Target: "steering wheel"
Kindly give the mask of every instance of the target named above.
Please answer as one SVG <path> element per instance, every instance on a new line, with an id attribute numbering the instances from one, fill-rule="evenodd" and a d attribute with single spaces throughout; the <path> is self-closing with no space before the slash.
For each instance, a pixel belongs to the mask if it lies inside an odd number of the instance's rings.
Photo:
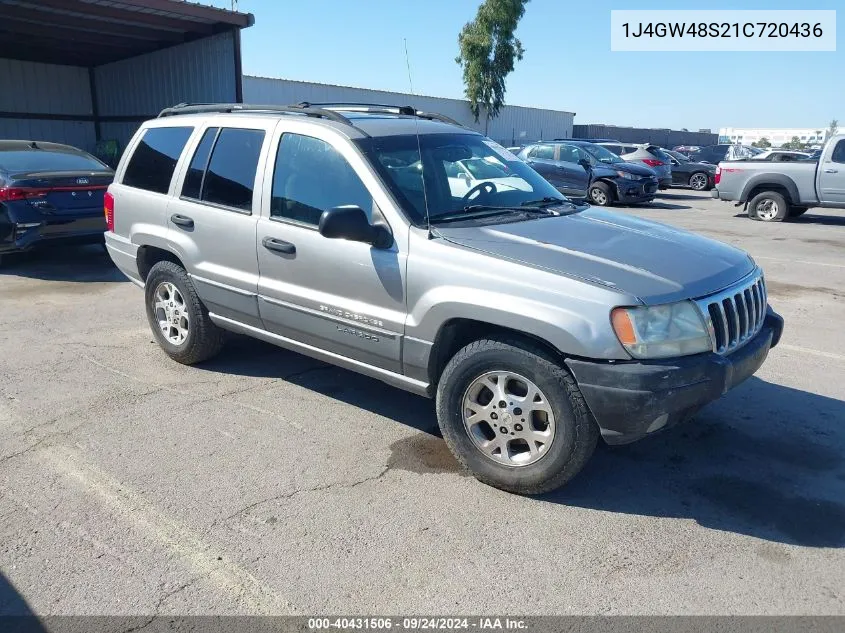
<path id="1" fill-rule="evenodd" d="M 478 199 L 483 195 L 490 195 L 497 192 L 497 188 L 495 184 L 488 181 L 484 181 L 473 187 L 463 196 L 462 201 L 463 203 L 469 202 L 473 194 L 478 193 Z"/>

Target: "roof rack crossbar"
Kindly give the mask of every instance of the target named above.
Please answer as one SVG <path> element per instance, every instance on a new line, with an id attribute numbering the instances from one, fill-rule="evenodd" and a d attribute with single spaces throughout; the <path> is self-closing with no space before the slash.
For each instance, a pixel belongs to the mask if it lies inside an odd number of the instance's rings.
<path id="1" fill-rule="evenodd" d="M 429 120 L 435 120 L 463 127 L 467 127 L 454 119 L 443 114 L 421 111 L 410 105 L 401 106 L 388 104 L 368 103 L 344 102 L 322 102 L 318 103 L 302 102 L 300 105 L 304 107 L 314 107 L 336 111 L 362 112 L 375 113 L 379 112 L 397 114 L 407 116 L 413 116 Z"/>
<path id="2" fill-rule="evenodd" d="M 270 112 L 303 115 L 318 118 L 323 118 L 347 125 L 352 125 L 349 119 L 334 111 L 301 104 L 292 106 L 246 104 L 238 103 L 227 103 L 193 104 L 182 103 L 162 110 L 159 114 L 158 118 L 170 116 L 189 114 L 218 113 L 245 112 Z"/>

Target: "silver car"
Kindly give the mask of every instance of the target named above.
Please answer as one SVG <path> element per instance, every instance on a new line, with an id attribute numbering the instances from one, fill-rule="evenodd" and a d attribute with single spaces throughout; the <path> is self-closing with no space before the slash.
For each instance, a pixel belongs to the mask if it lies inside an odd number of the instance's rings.
<path id="1" fill-rule="evenodd" d="M 652 169 L 657 175 L 660 189 L 665 189 L 672 185 L 671 157 L 658 146 L 651 144 L 630 144 L 611 142 L 600 142 L 599 144 L 621 157 L 627 162 L 639 163 Z"/>
<path id="2" fill-rule="evenodd" d="M 779 340 L 784 321 L 768 307 L 763 272 L 745 252 L 728 245 L 663 225 L 569 201 L 535 171 L 499 144 L 438 115 L 389 106 L 253 106 L 225 104 L 174 107 L 142 125 L 127 147 L 105 199 L 107 249 L 119 269 L 143 290 L 147 320 L 159 345 L 175 362 L 199 364 L 222 351 L 226 331 L 242 333 L 379 379 L 434 400 L 442 436 L 459 462 L 482 482 L 520 494 L 538 494 L 565 484 L 583 468 L 600 438 L 610 444 L 628 443 L 675 425 L 753 374 Z M 477 171 L 469 189 L 455 189 L 448 172 L 481 159 L 493 178 Z M 312 425 L 332 425 L 316 411 Z"/>

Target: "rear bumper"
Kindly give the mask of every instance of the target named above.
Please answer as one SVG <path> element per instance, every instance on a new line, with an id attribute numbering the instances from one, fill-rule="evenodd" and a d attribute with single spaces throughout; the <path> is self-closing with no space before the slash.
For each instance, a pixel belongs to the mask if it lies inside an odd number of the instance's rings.
<path id="1" fill-rule="evenodd" d="M 105 232 L 105 239 L 106 247 L 109 255 L 118 269 L 134 283 L 142 287 L 144 286 L 144 282 L 138 271 L 137 259 L 138 247 L 130 241 L 112 232 Z"/>
<path id="2" fill-rule="evenodd" d="M 666 189 L 672 186 L 673 183 L 671 175 L 670 176 L 661 178 L 659 180 L 659 189 Z"/>
<path id="3" fill-rule="evenodd" d="M 39 222 L 21 222 L 4 224 L 0 241 L 0 253 L 5 253 L 25 251 L 42 244 L 53 243 L 94 243 L 103 241 L 103 235 L 106 230 L 104 214 L 99 213 L 95 215 L 75 216 L 43 216 Z"/>
<path id="4" fill-rule="evenodd" d="M 764 362 L 770 349 L 778 344 L 783 328 L 783 318 L 769 310 L 763 327 L 756 337 L 729 356 L 708 353 L 674 359 L 640 362 L 605 363 L 568 359 L 566 364 L 574 375 L 606 442 L 610 444 L 622 444 L 635 441 L 651 433 L 668 428 L 688 418 L 705 405 L 713 401 L 754 374 Z"/>

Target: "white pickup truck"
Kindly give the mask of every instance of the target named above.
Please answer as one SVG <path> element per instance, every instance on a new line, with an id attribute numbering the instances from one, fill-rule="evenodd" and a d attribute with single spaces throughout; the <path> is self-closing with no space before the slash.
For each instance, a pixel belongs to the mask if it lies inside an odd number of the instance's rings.
<path id="1" fill-rule="evenodd" d="M 836 208 L 845 209 L 845 134 L 836 134 L 828 140 L 818 161 L 774 162 L 765 162 L 750 160 L 726 161 L 719 163 L 715 176 L 715 188 L 711 190 L 711 197 L 725 201 L 736 201 L 736 206 L 745 205 L 749 218 L 762 221 L 777 222 L 800 216 L 812 207 Z"/>

